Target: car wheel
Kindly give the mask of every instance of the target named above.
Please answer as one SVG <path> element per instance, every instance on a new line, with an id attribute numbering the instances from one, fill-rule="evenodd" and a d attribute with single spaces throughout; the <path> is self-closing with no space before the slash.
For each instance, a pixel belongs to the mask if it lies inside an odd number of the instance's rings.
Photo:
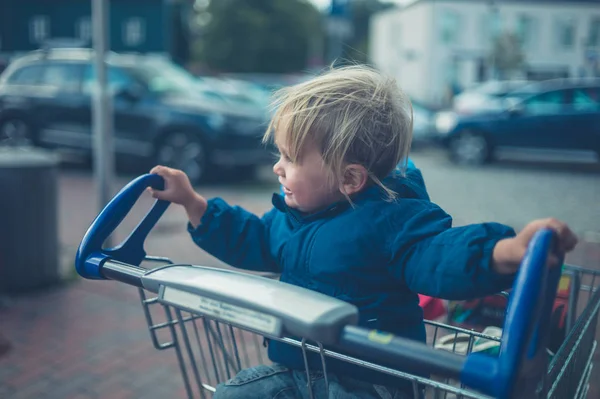
<path id="1" fill-rule="evenodd" d="M 158 164 L 181 170 L 186 173 L 191 182 L 196 183 L 206 180 L 207 175 L 208 155 L 204 144 L 200 138 L 195 134 L 184 132 L 174 132 L 167 135 L 157 144 L 155 159 Z"/>
<path id="2" fill-rule="evenodd" d="M 482 134 L 470 131 L 465 131 L 461 133 L 450 142 L 450 153 L 453 161 L 461 164 L 478 165 L 488 162 L 491 158 L 491 146 L 487 138 Z"/>
<path id="3" fill-rule="evenodd" d="M 8 118 L 0 122 L 0 146 L 32 146 L 31 129 L 28 123 L 19 118 Z"/>

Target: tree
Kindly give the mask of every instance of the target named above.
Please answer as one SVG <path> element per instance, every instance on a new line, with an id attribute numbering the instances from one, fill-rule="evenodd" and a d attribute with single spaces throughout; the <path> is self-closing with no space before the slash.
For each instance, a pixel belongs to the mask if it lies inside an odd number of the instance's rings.
<path id="1" fill-rule="evenodd" d="M 311 55 L 311 49 L 315 48 L 315 42 L 323 40 L 320 14 L 313 4 L 306 0 L 211 0 L 204 12 L 203 20 L 207 21 L 202 30 L 200 41 L 196 47 L 199 58 L 212 69 L 223 72 L 248 72 L 281 73 L 296 72 L 305 69 Z"/>
<path id="2" fill-rule="evenodd" d="M 525 63 L 525 57 L 519 37 L 515 34 L 510 32 L 504 32 L 495 39 L 490 56 L 490 64 L 498 71 L 500 78 L 504 78 L 512 72 L 518 71 Z"/>
<path id="3" fill-rule="evenodd" d="M 370 18 L 376 13 L 394 7 L 394 3 L 378 0 L 353 0 L 351 4 L 351 14 L 353 29 L 353 36 L 348 42 L 344 50 L 344 57 L 357 62 L 367 63 L 368 50 Z"/>
<path id="4" fill-rule="evenodd" d="M 187 6 L 181 1 L 173 2 L 173 6 L 171 14 L 171 24 L 172 30 L 170 47 L 173 60 L 178 64 L 183 65 L 189 61 L 190 55 L 190 42 L 186 16 Z"/>

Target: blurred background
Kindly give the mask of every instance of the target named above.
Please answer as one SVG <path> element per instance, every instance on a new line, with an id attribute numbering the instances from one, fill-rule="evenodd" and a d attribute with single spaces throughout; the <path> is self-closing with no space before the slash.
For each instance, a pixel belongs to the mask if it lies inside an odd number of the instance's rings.
<path id="1" fill-rule="evenodd" d="M 205 197 L 219 196 L 259 214 L 269 209 L 271 194 L 279 188 L 270 169 L 274 159 L 271 149 L 260 141 L 273 109 L 269 107 L 273 91 L 308 79 L 328 67 L 363 62 L 393 77 L 414 103 L 414 134 L 411 158 L 422 171 L 432 199 L 454 217 L 455 226 L 491 220 L 521 229 L 531 219 L 553 216 L 568 222 L 582 242 L 567 262 L 600 269 L 600 1 L 589 0 L 107 0 L 105 34 L 105 87 L 100 87 L 96 57 L 94 0 L 0 0 L 0 265 L 0 398 L 153 397 L 184 397 L 174 354 L 153 351 L 136 291 L 108 282 L 80 280 L 73 267 L 76 249 L 90 224 L 109 199 L 134 177 L 161 163 L 184 170 Z M 228 267 L 194 246 L 186 232 L 184 211 L 171 206 L 146 241 L 147 253 L 193 264 Z M 152 203 L 145 194 L 113 236 L 113 244 L 125 238 Z M 592 388 L 589 398 L 600 394 Z"/>

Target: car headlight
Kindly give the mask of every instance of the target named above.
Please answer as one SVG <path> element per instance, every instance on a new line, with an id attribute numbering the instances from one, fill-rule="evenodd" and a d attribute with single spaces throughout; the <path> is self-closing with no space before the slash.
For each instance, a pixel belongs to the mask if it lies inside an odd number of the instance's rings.
<path id="1" fill-rule="evenodd" d="M 447 134 L 453 130 L 456 126 L 458 122 L 457 115 L 453 112 L 441 112 L 436 115 L 435 122 L 435 127 L 437 132 L 441 134 Z"/>

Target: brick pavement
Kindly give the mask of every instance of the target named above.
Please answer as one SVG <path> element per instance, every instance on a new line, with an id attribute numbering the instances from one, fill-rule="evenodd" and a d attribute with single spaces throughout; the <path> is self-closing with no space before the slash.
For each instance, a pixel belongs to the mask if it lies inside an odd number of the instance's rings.
<path id="1" fill-rule="evenodd" d="M 110 282 L 96 282 L 77 279 L 64 285 L 21 297 L 9 298 L 4 308 L 0 308 L 0 329 L 13 345 L 8 355 L 0 359 L 0 398 L 147 398 L 186 397 L 173 351 L 156 351 L 152 346 L 136 290 L 122 285 Z M 92 195 L 94 189 L 88 177 L 74 172 L 60 177 L 60 235 L 67 270 L 71 268 L 74 250 L 96 212 Z M 179 209 L 171 208 L 148 239 L 146 247 L 150 254 L 172 257 L 176 261 L 207 265 L 221 265 L 218 261 L 199 250 L 190 242 L 184 230 L 185 217 Z M 218 193 L 227 199 L 242 202 L 251 210 L 259 213 L 269 207 L 269 201 L 256 193 L 255 189 L 235 190 L 217 187 L 205 189 L 209 195 Z M 600 263 L 600 245 L 590 243 L 581 245 L 578 251 L 569 257 L 568 261 L 581 264 Z M 144 197 L 116 234 L 118 239 L 124 237 L 150 204 L 150 198 Z M 599 397 L 598 390 L 590 393 L 590 398 Z M 127 178 L 118 183 L 125 184 Z"/>
<path id="2" fill-rule="evenodd" d="M 8 355 L 0 359 L 0 398 L 149 398 L 186 397 L 174 351 L 156 351 L 152 345 L 136 288 L 110 282 L 76 279 L 61 286 L 20 297 L 7 298 L 5 306 L 0 308 L 0 330 L 10 341 L 12 347 Z M 96 213 L 96 201 L 92 182 L 86 173 L 70 172 L 61 174 L 59 196 L 59 232 L 62 247 L 64 274 L 73 276 L 72 263 L 76 248 Z M 189 239 L 185 230 L 185 214 L 175 207 L 170 207 L 148 238 L 145 247 L 149 254 L 171 257 L 174 261 L 213 266 L 225 266 L 220 262 L 198 249 Z M 231 190 L 226 187 L 205 188 L 209 195 L 221 195 L 228 200 L 244 202 L 249 210 L 262 213 L 269 205 L 264 196 L 256 196 L 256 188 L 250 187 L 246 190 Z M 116 231 L 115 236 L 117 242 L 125 237 L 150 207 L 152 199 L 145 194 Z M 129 178 L 120 178 L 114 186 L 118 189 L 128 182 Z"/>
<path id="3" fill-rule="evenodd" d="M 88 397 L 109 398 L 184 397 L 175 357 L 169 352 L 159 352 L 154 350 L 148 337 L 147 329 L 137 297 L 137 292 L 116 284 L 101 284 L 85 281 L 79 281 L 65 286 L 18 299 L 2 314 L 3 328 L 12 342 L 13 348 L 8 356 L 0 361 L 0 398 L 79 398 Z"/>

